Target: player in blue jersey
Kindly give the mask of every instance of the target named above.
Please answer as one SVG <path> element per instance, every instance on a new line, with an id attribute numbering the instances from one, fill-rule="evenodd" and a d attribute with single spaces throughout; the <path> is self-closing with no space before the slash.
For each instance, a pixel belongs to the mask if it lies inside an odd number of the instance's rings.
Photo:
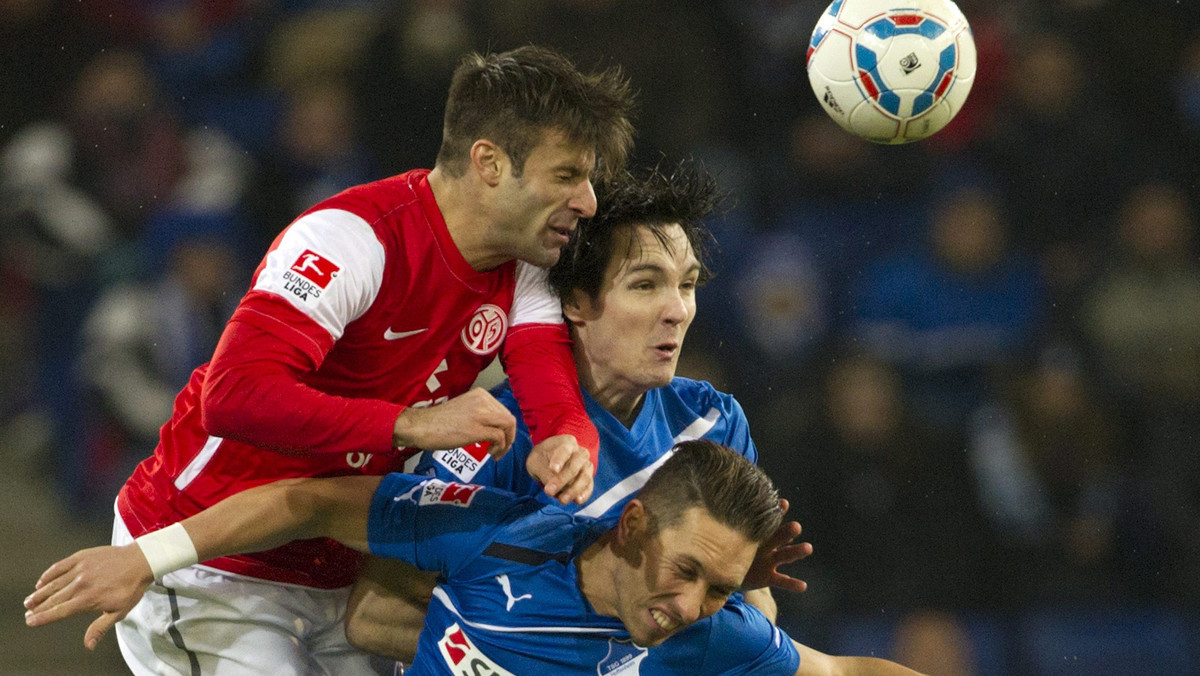
<path id="1" fill-rule="evenodd" d="M 691 654 L 650 649 L 702 622 L 708 623 L 743 581 L 760 544 L 777 531 L 783 517 L 776 490 L 763 472 L 734 451 L 708 440 L 683 441 L 615 518 L 595 519 L 576 516 L 558 506 L 497 489 L 407 474 L 283 480 L 238 493 L 182 522 L 122 546 L 87 549 L 50 566 L 27 601 L 27 622 L 35 626 L 91 609 L 104 612 L 87 632 L 95 640 L 126 613 L 162 570 L 239 552 L 260 550 L 292 539 L 330 537 L 358 550 L 403 560 L 440 576 L 410 676 L 505 676 L 533 674 L 624 676 L 659 674 L 764 674 L 897 676 L 916 673 L 884 659 L 833 657 L 797 644 L 776 630 L 766 645 L 726 644 L 693 634 Z M 765 621 L 746 605 L 749 616 L 726 620 L 754 623 Z M 183 543 L 190 549 L 186 556 L 161 551 Z M 772 660 L 762 665 L 753 650 L 771 651 Z"/>
<path id="2" fill-rule="evenodd" d="M 616 516 L 678 441 L 703 437 L 730 447 L 755 463 L 758 454 L 741 407 L 731 395 L 717 391 L 708 383 L 675 376 L 680 350 L 696 310 L 696 289 L 708 278 L 704 246 L 710 237 L 703 224 L 719 197 L 714 178 L 686 164 L 669 173 L 657 171 L 599 187 L 597 215 L 582 222 L 549 276 L 555 294 L 560 297 L 570 327 L 586 410 L 599 432 L 601 461 L 594 482 L 593 499 L 584 505 L 567 504 L 564 509 L 592 517 Z M 433 582 L 399 561 L 369 562 L 348 603 L 347 638 L 359 648 L 407 662 L 413 658 Z M 527 496 L 543 492 L 525 471 L 533 443 L 510 388 L 506 383 L 491 391 L 518 418 L 518 434 L 508 453 L 496 462 L 480 446 L 425 453 L 405 469 L 453 481 L 500 487 Z M 787 529 L 769 547 L 775 551 L 764 572 L 773 574 L 775 565 L 806 555 L 810 545 L 785 545 L 799 532 Z M 775 605 L 767 588 L 746 591 L 746 599 L 774 621 Z M 752 581 L 756 584 L 774 583 L 802 592 L 804 583 L 778 574 Z M 739 613 L 740 594 L 730 609 Z"/>

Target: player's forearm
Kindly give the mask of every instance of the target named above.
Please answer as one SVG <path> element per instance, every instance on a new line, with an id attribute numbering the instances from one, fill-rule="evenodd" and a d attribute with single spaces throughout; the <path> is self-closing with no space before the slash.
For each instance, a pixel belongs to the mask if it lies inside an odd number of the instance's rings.
<path id="1" fill-rule="evenodd" d="M 922 676 L 920 673 L 894 662 L 879 658 L 859 657 L 848 657 L 843 658 L 846 662 L 844 670 L 839 673 L 843 676 Z"/>
<path id="2" fill-rule="evenodd" d="M 770 622 L 775 623 L 777 616 L 777 605 L 769 588 L 765 587 L 744 592 L 746 602 L 758 609 Z"/>
<path id="3" fill-rule="evenodd" d="M 823 653 L 793 640 L 795 646 L 800 655 L 800 663 L 795 676 L 923 676 L 917 672 L 894 662 L 877 658 L 842 656 L 833 656 Z"/>
<path id="4" fill-rule="evenodd" d="M 309 353 L 254 324 L 260 318 L 249 311 L 240 309 L 227 327 L 206 374 L 201 397 L 201 420 L 206 432 L 215 436 L 292 454 L 366 452 L 379 453 L 392 451 L 392 428 L 403 407 L 386 401 L 335 396 L 316 390 L 303 382 L 304 375 L 316 369 L 318 356 Z"/>
<path id="5" fill-rule="evenodd" d="M 568 331 L 565 324 L 539 324 L 516 326 L 505 341 L 503 356 L 504 366 L 535 445 L 550 437 L 566 434 L 574 436 L 577 443 L 589 450 L 593 468 L 597 465 L 599 442 L 598 434 L 585 409 L 581 394 Z"/>
<path id="6" fill-rule="evenodd" d="M 234 554 L 267 550 L 294 540 L 328 537 L 361 551 L 367 549 L 366 526 L 370 501 L 380 477 L 343 477 L 330 479 L 293 479 L 277 481 L 235 494 L 181 522 L 191 539 L 199 562 Z"/>

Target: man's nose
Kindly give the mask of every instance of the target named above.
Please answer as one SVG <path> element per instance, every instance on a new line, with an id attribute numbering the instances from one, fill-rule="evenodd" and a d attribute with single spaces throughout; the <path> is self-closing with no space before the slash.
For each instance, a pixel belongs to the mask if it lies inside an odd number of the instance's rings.
<path id="1" fill-rule="evenodd" d="M 573 196 L 568 206 L 582 218 L 590 218 L 595 215 L 597 208 L 597 200 L 591 180 L 584 180 L 580 185 Z"/>
<path id="2" fill-rule="evenodd" d="M 665 305 L 663 309 L 663 320 L 670 324 L 677 324 L 685 322 L 689 318 L 690 312 L 689 307 L 680 290 L 675 289 L 668 292 L 669 294 L 665 301 Z"/>

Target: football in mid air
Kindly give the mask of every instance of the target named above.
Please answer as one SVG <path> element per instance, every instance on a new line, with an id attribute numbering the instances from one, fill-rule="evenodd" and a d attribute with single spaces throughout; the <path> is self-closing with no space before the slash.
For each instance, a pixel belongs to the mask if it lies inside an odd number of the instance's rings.
<path id="1" fill-rule="evenodd" d="M 901 144 L 925 138 L 945 127 L 965 103 L 976 73 L 976 50 L 969 23 L 952 0 L 834 0 L 821 16 L 813 32 L 807 54 L 807 73 L 813 90 L 825 111 L 843 128 L 867 140 L 885 144 Z"/>

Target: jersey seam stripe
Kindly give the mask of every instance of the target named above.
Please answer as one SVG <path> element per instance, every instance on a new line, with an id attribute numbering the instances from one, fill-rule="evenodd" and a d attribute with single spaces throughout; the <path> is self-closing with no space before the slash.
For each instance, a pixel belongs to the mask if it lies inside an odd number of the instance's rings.
<path id="1" fill-rule="evenodd" d="M 585 507 L 577 512 L 578 516 L 597 518 L 618 502 L 641 488 L 652 474 L 675 453 L 673 448 L 650 465 L 620 481 Z M 721 415 L 720 411 L 714 407 L 702 418 L 698 418 L 690 424 L 674 438 L 673 445 L 681 442 L 699 438 L 713 428 Z"/>
<path id="2" fill-rule="evenodd" d="M 499 542 L 492 542 L 482 553 L 483 555 L 532 566 L 539 566 L 551 561 L 565 565 L 569 559 L 569 554 L 565 552 L 551 553 Z"/>
<path id="3" fill-rule="evenodd" d="M 174 484 L 177 490 L 182 491 L 200 474 L 211 460 L 220 445 L 225 440 L 221 437 L 210 436 L 196 456 L 184 469 L 175 480 Z"/>
<path id="4" fill-rule="evenodd" d="M 508 627 L 471 621 L 464 617 L 455 606 L 444 589 L 440 585 L 433 590 L 433 597 L 437 599 L 454 615 L 465 625 L 478 629 L 506 633 L 563 633 L 584 634 L 591 633 L 609 635 L 618 635 L 624 632 L 618 629 L 599 627 L 592 628 L 586 627 L 527 626 L 523 627 Z"/>

